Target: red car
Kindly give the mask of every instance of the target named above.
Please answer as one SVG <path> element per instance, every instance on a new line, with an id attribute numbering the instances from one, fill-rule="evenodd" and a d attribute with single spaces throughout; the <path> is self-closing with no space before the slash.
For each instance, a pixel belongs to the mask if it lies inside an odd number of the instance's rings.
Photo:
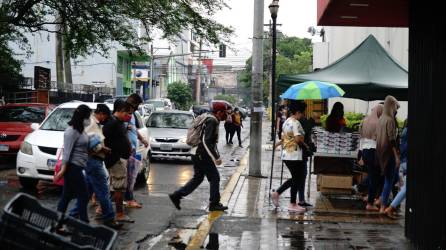
<path id="1" fill-rule="evenodd" d="M 33 123 L 41 123 L 45 118 L 54 108 L 54 106 L 49 104 L 33 103 L 20 103 L 16 104 L 8 104 L 4 106 L 0 106 L 0 155 L 4 156 L 9 155 L 14 156 L 20 148 L 21 144 L 28 133 L 32 132 L 31 125 Z"/>

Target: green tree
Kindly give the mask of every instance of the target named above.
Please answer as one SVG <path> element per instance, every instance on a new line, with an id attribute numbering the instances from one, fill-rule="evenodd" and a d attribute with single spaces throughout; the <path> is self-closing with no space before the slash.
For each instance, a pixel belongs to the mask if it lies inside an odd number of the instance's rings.
<path id="1" fill-rule="evenodd" d="M 303 39 L 295 37 L 287 37 L 279 32 L 278 36 L 277 47 L 276 70 L 276 81 L 281 74 L 296 74 L 309 72 L 312 62 L 312 47 L 311 40 L 305 38 Z M 249 58 L 246 63 L 245 70 L 240 73 L 238 79 L 242 87 L 241 94 L 245 103 L 247 104 L 251 102 L 251 85 L 252 81 L 251 77 L 252 71 L 252 58 Z M 263 59 L 264 63 L 263 94 L 264 103 L 267 103 L 269 94 L 269 83 L 270 85 L 269 73 L 271 65 L 271 57 L 270 53 L 271 49 L 271 44 L 268 42 L 264 42 L 264 55 Z"/>
<path id="2" fill-rule="evenodd" d="M 66 51 L 72 58 L 98 53 L 102 55 L 108 55 L 109 50 L 118 43 L 130 50 L 143 51 L 143 46 L 152 40 L 153 31 L 161 31 L 164 38 L 172 38 L 182 31 L 190 29 L 194 31 L 197 37 L 212 44 L 228 43 L 232 29 L 216 22 L 212 17 L 217 11 L 227 7 L 223 0 L 159 0 L 155 1 L 139 0 L 116 1 L 112 0 L 94 0 L 90 1 L 80 0 L 2 0 L 0 6 L 0 61 L 7 61 L 14 58 L 14 64 L 18 63 L 9 47 L 10 43 L 15 43 L 28 52 L 30 48 L 26 35 L 44 32 L 61 34 Z M 142 37 L 138 36 L 138 31 L 142 26 L 144 35 Z"/>
<path id="3" fill-rule="evenodd" d="M 187 83 L 179 82 L 175 82 L 168 85 L 168 98 L 175 103 L 176 107 L 181 110 L 188 110 L 190 107 L 192 103 L 192 89 Z"/>
<path id="4" fill-rule="evenodd" d="M 238 104 L 237 103 L 237 100 L 235 96 L 230 95 L 226 95 L 220 94 L 218 95 L 217 95 L 212 99 L 217 100 L 223 100 L 228 102 L 234 105 Z"/>

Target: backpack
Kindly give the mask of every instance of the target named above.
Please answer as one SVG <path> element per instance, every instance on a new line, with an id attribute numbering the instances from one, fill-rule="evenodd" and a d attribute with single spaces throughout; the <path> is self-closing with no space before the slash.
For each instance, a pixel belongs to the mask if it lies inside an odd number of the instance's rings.
<path id="1" fill-rule="evenodd" d="M 203 126 L 207 119 L 210 118 L 216 119 L 213 115 L 206 113 L 196 117 L 193 121 L 192 126 L 188 129 L 186 143 L 190 146 L 194 147 L 199 145 L 201 143 L 201 139 L 202 133 L 204 126 Z"/>

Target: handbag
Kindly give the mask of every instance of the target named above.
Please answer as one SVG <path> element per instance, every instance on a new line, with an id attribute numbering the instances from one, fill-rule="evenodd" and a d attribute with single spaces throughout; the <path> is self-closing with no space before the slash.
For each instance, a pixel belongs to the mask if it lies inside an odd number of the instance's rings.
<path id="1" fill-rule="evenodd" d="M 59 153 L 57 157 L 57 161 L 55 167 L 53 179 L 53 183 L 58 186 L 63 186 L 64 184 L 64 178 L 59 179 L 58 181 L 54 181 L 54 177 L 61 171 L 62 167 L 62 161 L 61 157 L 63 153 L 63 148 L 62 148 Z"/>

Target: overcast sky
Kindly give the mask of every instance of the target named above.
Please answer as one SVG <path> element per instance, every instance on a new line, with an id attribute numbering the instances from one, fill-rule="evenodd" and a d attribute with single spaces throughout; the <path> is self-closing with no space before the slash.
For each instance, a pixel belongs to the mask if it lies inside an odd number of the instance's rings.
<path id="1" fill-rule="evenodd" d="M 254 4 L 254 0 L 225 0 L 231 9 L 225 9 L 215 16 L 215 19 L 224 25 L 231 26 L 235 29 L 235 34 L 232 40 L 236 49 L 238 50 L 238 54 L 234 55 L 228 51 L 228 60 L 232 60 L 235 61 L 247 58 L 251 55 L 252 47 L 252 42 L 253 26 Z M 304 37 L 311 38 L 311 36 L 307 31 L 310 26 L 316 26 L 316 12 L 317 0 L 279 0 L 279 9 L 277 22 L 283 26 L 278 27 L 285 35 L 290 36 Z M 270 0 L 265 0 L 264 17 L 264 23 L 268 23 L 270 19 L 270 14 L 268 6 L 271 2 Z M 315 36 L 315 41 L 318 41 L 318 36 Z M 265 30 L 269 28 L 266 26 Z"/>

